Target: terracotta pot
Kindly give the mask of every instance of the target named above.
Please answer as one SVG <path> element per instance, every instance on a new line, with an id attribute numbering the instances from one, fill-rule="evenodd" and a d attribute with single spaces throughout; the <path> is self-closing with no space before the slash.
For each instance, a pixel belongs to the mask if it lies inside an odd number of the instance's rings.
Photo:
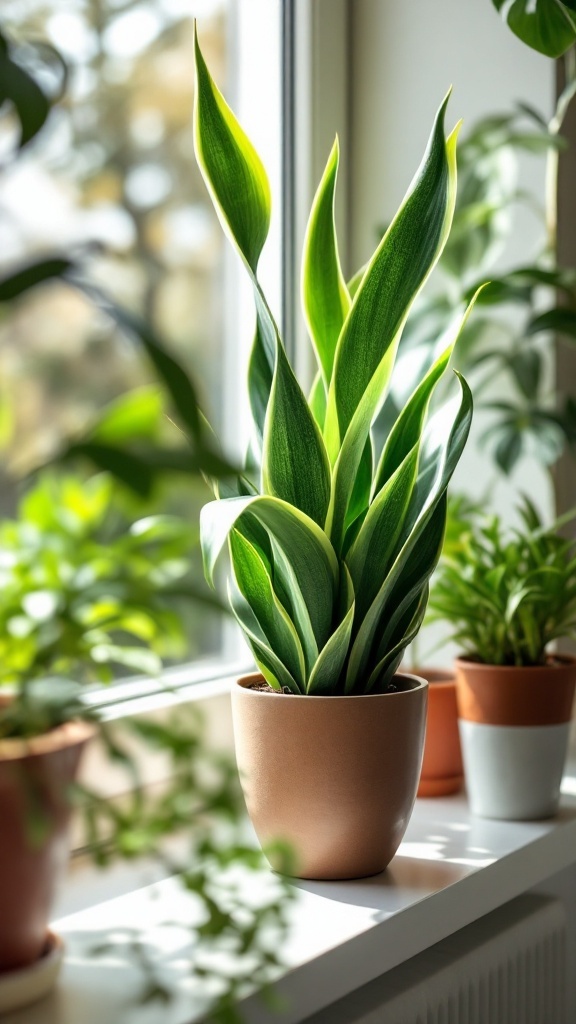
<path id="1" fill-rule="evenodd" d="M 39 959 L 46 944 L 48 921 L 56 885 L 66 866 L 68 852 L 69 788 L 75 777 L 83 748 L 94 731 L 93 726 L 80 722 L 71 722 L 31 740 L 0 740 L 0 971 L 25 967 Z"/>
<path id="2" fill-rule="evenodd" d="M 303 878 L 340 879 L 374 875 L 384 870 L 394 855 L 402 839 L 414 805 L 422 759 L 428 687 L 426 681 L 404 673 L 395 678 L 407 688 L 384 695 L 321 697 L 276 694 L 251 688 L 261 675 L 244 676 L 233 688 L 232 704 L 237 760 L 248 811 L 262 846 L 280 840 L 288 843 L 296 859 L 296 875 Z"/>
<path id="3" fill-rule="evenodd" d="M 567 753 L 576 679 L 576 659 L 565 656 L 554 656 L 543 666 L 525 667 L 491 666 L 465 659 L 456 660 L 459 721 L 468 793 L 472 811 L 480 816 L 503 819 L 528 820 L 549 817 L 557 812 L 561 781 Z"/>
<path id="4" fill-rule="evenodd" d="M 458 726 L 458 717 L 455 673 L 449 670 L 422 668 L 418 667 L 415 671 L 418 676 L 425 679 L 430 684 L 428 694 L 428 711 L 422 770 L 417 793 L 418 797 L 435 797 L 453 794 L 460 790 L 464 781 L 462 758 Z"/>

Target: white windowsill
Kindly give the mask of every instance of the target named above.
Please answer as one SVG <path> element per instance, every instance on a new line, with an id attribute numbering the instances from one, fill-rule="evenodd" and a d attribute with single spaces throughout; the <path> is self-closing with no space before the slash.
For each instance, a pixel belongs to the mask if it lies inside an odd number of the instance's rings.
<path id="1" fill-rule="evenodd" d="M 516 823 L 475 819 L 470 815 L 464 796 L 418 801 L 404 841 L 386 874 L 352 882 L 297 882 L 290 938 L 283 952 L 286 968 L 276 985 L 287 1004 L 279 1020 L 284 1024 L 295 1024 L 499 906 L 576 863 L 576 763 L 565 777 L 561 812 L 557 818 L 548 822 Z M 191 905 L 173 879 L 165 879 L 145 888 L 135 888 L 147 879 L 136 868 L 131 878 L 124 869 L 110 878 L 111 891 L 136 890 L 60 918 L 54 924 L 67 943 L 67 958 L 57 992 L 39 1005 L 5 1017 L 4 1024 L 99 1024 L 191 1024 L 201 1018 L 186 985 L 185 950 L 180 950 L 179 988 L 171 1006 L 138 1006 L 142 976 L 119 952 L 98 957 L 89 951 L 105 934 L 128 924 L 146 932 L 148 940 L 158 945 L 157 962 L 164 956 L 159 920 L 190 920 Z M 253 997 L 242 1006 L 248 1024 L 269 1024 L 274 1018 L 270 1010 Z M 94 900 L 105 898 L 101 884 Z"/>

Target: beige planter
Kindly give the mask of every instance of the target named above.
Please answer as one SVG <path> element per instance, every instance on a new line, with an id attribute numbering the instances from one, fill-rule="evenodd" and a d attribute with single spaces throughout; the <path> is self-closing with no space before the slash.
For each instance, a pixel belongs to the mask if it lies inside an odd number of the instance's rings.
<path id="1" fill-rule="evenodd" d="M 244 676 L 233 687 L 232 703 L 237 761 L 248 810 L 261 845 L 280 840 L 289 843 L 295 857 L 297 877 L 335 880 L 379 874 L 389 864 L 403 837 L 414 805 L 422 761 L 428 686 L 425 680 L 403 673 L 395 678 L 408 688 L 391 694 L 356 696 L 322 697 L 282 695 L 251 689 L 253 683 L 262 679 L 260 675 Z"/>

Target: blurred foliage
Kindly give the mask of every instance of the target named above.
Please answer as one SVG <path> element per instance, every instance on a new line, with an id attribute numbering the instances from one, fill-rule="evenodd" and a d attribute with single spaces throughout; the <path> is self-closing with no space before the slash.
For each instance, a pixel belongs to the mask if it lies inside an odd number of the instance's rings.
<path id="1" fill-rule="evenodd" d="M 3 240 L 0 270 L 58 251 L 74 259 L 91 242 L 90 276 L 117 303 L 143 319 L 202 381 L 202 404 L 216 420 L 220 413 L 223 317 L 221 244 L 219 231 L 193 159 L 191 128 L 193 77 L 191 73 L 192 19 L 189 5 L 167 0 L 77 0 L 71 5 L 48 0 L 3 0 L 1 19 L 10 35 L 0 59 L 0 99 L 6 99 L 0 120 L 0 216 Z M 100 408 L 128 389 L 154 380 L 154 374 L 110 318 L 98 314 L 87 299 L 56 281 L 47 292 L 29 294 L 2 311 L 0 319 L 0 391 L 8 441 L 5 465 L 21 473 L 55 452 L 65 437 L 83 430 Z M 226 0 L 205 0 L 201 17 L 202 29 L 220 79 L 226 74 Z M 28 142 L 16 161 L 12 155 L 21 133 Z M 10 488 L 3 488 L 5 511 Z"/>
<path id="2" fill-rule="evenodd" d="M 476 510 L 467 510 L 456 543 L 450 543 L 444 552 L 431 590 L 428 621 L 440 621 L 448 626 L 450 639 L 456 643 L 463 655 L 488 664 L 526 666 L 545 663 L 549 646 L 554 640 L 576 637 L 576 544 L 560 535 L 560 528 L 570 518 L 574 518 L 574 511 L 546 528 L 531 502 L 525 497 L 519 509 L 522 527 L 507 531 L 497 516 L 488 516 Z"/>
<path id="3" fill-rule="evenodd" d="M 458 193 L 453 229 L 439 264 L 439 272 L 416 306 L 401 340 L 400 357 L 404 362 L 404 390 L 409 393 L 423 366 L 429 365 L 443 346 L 443 335 L 482 282 L 491 282 L 482 291 L 456 350 L 455 363 L 471 379 L 476 409 L 490 412 L 490 422 L 482 438 L 502 472 L 509 475 L 522 455 L 531 454 L 547 466 L 552 466 L 567 447 L 576 452 L 576 398 L 568 396 L 559 407 L 550 389 L 548 352 L 557 334 L 567 343 L 576 342 L 576 269 L 560 267 L 555 261 L 555 209 L 545 209 L 538 197 L 518 189 L 518 155 L 525 152 L 548 157 L 552 194 L 556 179 L 558 154 L 566 145 L 559 129 L 575 91 L 576 81 L 570 79 L 553 118 L 549 122 L 535 109 L 521 102 L 513 112 L 490 116 L 477 123 L 458 147 Z M 503 273 L 499 271 L 512 235 L 514 207 L 520 203 L 532 210 L 542 221 L 542 240 L 539 254 L 527 265 L 513 266 Z M 385 423 L 404 399 L 404 395 L 392 395 L 381 415 Z"/>
<path id="4" fill-rule="evenodd" d="M 18 687 L 19 699 L 14 703 L 11 716 L 4 712 L 0 719 L 0 736 L 34 734 L 70 718 L 68 702 L 78 705 L 80 684 L 95 681 L 110 682 L 120 667 L 139 673 L 160 673 L 162 657 L 185 653 L 185 635 L 181 618 L 174 605 L 175 597 L 198 597 L 198 592 L 190 578 L 190 550 L 196 539 L 193 530 L 181 517 L 154 515 L 129 524 L 114 501 L 113 482 L 107 474 L 84 480 L 71 476 L 44 475 L 20 502 L 18 519 L 0 522 L 0 685 L 11 684 Z M 53 683 L 49 705 L 43 698 L 48 689 L 30 689 L 30 681 L 69 675 L 76 685 Z M 39 731 L 34 707 L 39 702 L 55 719 L 47 722 L 45 714 Z M 20 729 L 15 730 L 14 716 L 20 719 Z"/>
<path id="5" fill-rule="evenodd" d="M 576 43 L 576 0 L 492 0 L 493 4 L 518 38 L 536 51 L 557 59 Z"/>

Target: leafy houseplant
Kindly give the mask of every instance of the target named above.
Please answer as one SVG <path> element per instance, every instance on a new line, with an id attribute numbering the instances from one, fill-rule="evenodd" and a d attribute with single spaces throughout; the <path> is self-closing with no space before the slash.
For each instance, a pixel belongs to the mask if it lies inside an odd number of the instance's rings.
<path id="1" fill-rule="evenodd" d="M 461 735 L 472 809 L 488 817 L 532 818 L 549 816 L 555 812 L 566 754 L 576 678 L 576 659 L 549 653 L 552 641 L 576 635 L 576 547 L 557 532 L 565 517 L 546 529 L 530 502 L 525 500 L 521 513 L 524 526 L 507 536 L 497 517 L 472 516 L 468 530 L 443 558 L 431 595 L 431 617 L 447 622 L 463 653 L 456 663 Z"/>
<path id="2" fill-rule="evenodd" d="M 425 683 L 395 674 L 404 650 L 420 626 L 426 605 L 429 579 L 439 557 L 445 525 L 447 486 L 467 439 L 473 400 L 466 382 L 459 377 L 460 399 L 439 411 L 443 429 L 427 414 L 434 389 L 447 370 L 457 330 L 398 415 L 380 451 L 374 451 L 370 428 L 388 389 L 402 329 L 413 301 L 439 258 L 449 233 L 455 198 L 456 128 L 446 140 L 443 129 L 446 99 L 438 112 L 424 160 L 397 215 L 351 294 L 340 267 L 334 221 L 334 196 L 338 166 L 338 143 L 332 149 L 310 213 L 303 260 L 301 297 L 319 371 L 308 400 L 295 377 L 258 278 L 258 261 L 267 235 L 270 212 L 269 184 L 261 161 L 210 76 L 196 38 L 195 146 L 198 160 L 222 224 L 252 280 L 256 309 L 256 333 L 249 366 L 249 396 L 262 467 L 258 482 L 242 476 L 202 510 L 201 535 L 207 579 L 212 580 L 217 558 L 228 541 L 234 579 L 230 589 L 231 605 L 261 672 L 259 685 L 251 678 L 240 681 L 233 694 L 238 760 L 252 817 L 261 838 L 280 835 L 296 846 L 302 876 L 339 877 L 373 873 L 384 869 L 400 842 L 416 794 L 425 712 Z M 335 804 L 338 787 L 350 796 Z M 305 778 L 316 779 L 311 798 Z"/>

